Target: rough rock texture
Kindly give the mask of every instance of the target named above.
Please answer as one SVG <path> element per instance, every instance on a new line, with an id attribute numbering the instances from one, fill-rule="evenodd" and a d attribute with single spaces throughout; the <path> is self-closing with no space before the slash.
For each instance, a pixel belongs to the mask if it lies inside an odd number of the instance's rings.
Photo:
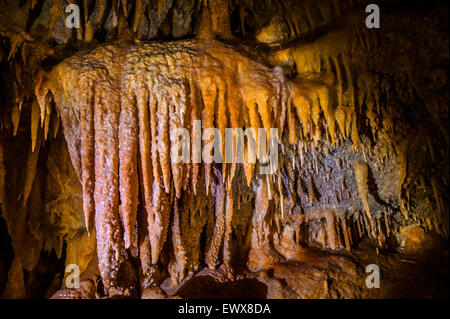
<path id="1" fill-rule="evenodd" d="M 75 298 L 122 297 L 162 298 L 177 296 L 185 298 L 207 297 L 200 289 L 218 297 L 237 296 L 246 284 L 257 298 L 371 298 L 448 296 L 448 289 L 439 284 L 448 279 L 448 244 L 448 99 L 448 7 L 445 3 L 410 4 L 400 1 L 382 1 L 382 29 L 366 29 L 365 1 L 246 1 L 187 1 L 183 0 L 137 1 L 79 1 L 82 27 L 70 30 L 64 26 L 66 1 L 43 0 L 39 1 L 0 1 L 1 130 L 0 135 L 0 195 L 2 246 L 0 261 L 0 291 L 8 298 L 34 297 Z M 198 131 L 214 127 L 225 137 L 225 128 L 278 128 L 278 168 L 270 175 L 260 174 L 263 157 L 251 158 L 251 148 L 260 149 L 261 139 L 245 139 L 243 163 L 236 163 L 236 153 L 213 164 L 195 160 L 199 154 L 222 148 L 225 142 L 215 145 L 207 138 L 195 147 Z M 177 163 L 171 149 L 181 143 L 172 133 L 177 128 L 187 129 L 190 163 Z M 54 291 L 65 286 L 64 265 L 78 264 L 84 287 Z M 376 263 L 383 273 L 381 290 L 365 287 L 365 266 Z M 410 287 L 413 276 L 424 279 Z M 238 138 L 233 138 L 233 150 L 238 147 Z"/>

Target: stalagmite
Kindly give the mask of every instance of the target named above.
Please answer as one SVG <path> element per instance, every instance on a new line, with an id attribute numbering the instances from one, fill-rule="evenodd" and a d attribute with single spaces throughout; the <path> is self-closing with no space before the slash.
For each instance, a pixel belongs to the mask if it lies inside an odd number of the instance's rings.
<path id="1" fill-rule="evenodd" d="M 22 299 L 26 298 L 25 282 L 23 273 L 22 264 L 20 257 L 15 257 L 12 262 L 11 266 L 8 273 L 8 281 L 1 298 L 8 299 Z"/>
<path id="2" fill-rule="evenodd" d="M 232 243 L 232 222 L 234 210 L 233 198 L 233 194 L 231 189 L 226 191 L 225 212 L 225 223 L 224 236 L 223 255 L 223 259 L 224 263 L 228 268 L 229 271 L 231 271 L 232 255 L 233 250 Z"/>
<path id="3" fill-rule="evenodd" d="M 151 243 L 152 250 L 152 263 L 155 264 L 158 262 L 160 255 L 161 251 L 166 240 L 167 231 L 169 226 L 170 210 L 168 195 L 164 192 L 163 188 L 156 184 L 156 181 L 153 186 L 153 201 L 154 219 L 150 219 L 150 214 L 149 217 L 149 231 Z"/>
<path id="4" fill-rule="evenodd" d="M 183 246 L 182 233 L 182 227 L 183 225 L 182 220 L 182 216 L 183 212 L 178 203 L 175 203 L 173 213 L 173 229 L 172 234 L 173 232 L 172 238 L 174 249 L 174 253 L 176 261 L 176 268 L 175 273 L 172 274 L 172 280 L 176 282 L 183 278 L 184 272 L 186 269 L 187 260 L 186 251 L 185 247 Z"/>
<path id="5" fill-rule="evenodd" d="M 332 250 L 336 249 L 336 241 L 337 237 L 336 234 L 335 221 L 335 217 L 333 211 L 327 209 L 324 213 L 325 220 L 326 222 L 325 226 L 326 228 L 327 240 L 328 244 Z"/>
<path id="6" fill-rule="evenodd" d="M 213 236 L 211 240 L 210 245 L 207 249 L 205 260 L 206 263 L 210 269 L 215 269 L 218 258 L 219 251 L 221 247 L 224 233 L 227 221 L 225 219 L 226 193 L 225 187 L 219 172 L 218 181 L 219 179 L 216 189 L 215 198 L 216 196 L 215 205 L 215 216 L 216 218 Z"/>

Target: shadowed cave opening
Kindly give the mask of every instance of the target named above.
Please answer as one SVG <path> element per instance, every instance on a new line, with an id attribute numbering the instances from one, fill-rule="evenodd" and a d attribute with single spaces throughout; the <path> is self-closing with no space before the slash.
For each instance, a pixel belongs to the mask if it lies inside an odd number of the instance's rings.
<path id="1" fill-rule="evenodd" d="M 219 282 L 211 276 L 199 276 L 191 279 L 184 283 L 176 293 L 183 298 L 190 299 L 265 299 L 267 296 L 267 285 L 255 279 L 243 279 L 230 282 L 225 282 L 223 283 Z"/>
<path id="2" fill-rule="evenodd" d="M 10 266 L 12 262 L 14 254 L 11 244 L 11 239 L 8 233 L 6 224 L 3 218 L 0 217 L 0 292 L 3 291 L 6 285 L 7 281 L 8 274 L 7 270 Z"/>
<path id="3" fill-rule="evenodd" d="M 53 290 L 61 285 L 65 271 L 65 261 L 66 257 L 65 253 L 66 247 L 63 247 L 63 253 L 59 259 L 54 250 L 49 253 L 44 251 L 41 252 L 38 262 L 32 272 L 24 271 L 24 280 L 28 288 L 26 292 L 26 298 L 37 299 L 49 298 L 53 294 Z"/>

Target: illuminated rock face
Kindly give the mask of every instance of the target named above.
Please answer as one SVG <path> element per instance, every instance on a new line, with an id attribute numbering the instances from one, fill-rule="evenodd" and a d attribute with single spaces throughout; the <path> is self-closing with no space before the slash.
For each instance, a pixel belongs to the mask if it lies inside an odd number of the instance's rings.
<path id="1" fill-rule="evenodd" d="M 434 49 L 422 50 L 418 44 L 442 38 L 437 24 L 425 32 L 419 23 L 407 32 L 402 13 L 385 14 L 382 26 L 391 32 L 380 33 L 360 26 L 365 17 L 361 6 L 344 6 L 338 1 L 282 1 L 266 8 L 264 14 L 247 23 L 250 5 L 246 2 L 218 1 L 207 5 L 167 1 L 137 1 L 134 7 L 121 0 L 106 9 L 104 1 L 93 1 L 76 36 L 75 46 L 92 45 L 88 51 L 70 52 L 39 42 L 22 30 L 0 25 L 0 36 L 9 42 L 0 55 L 6 70 L 3 80 L 8 91 L 2 123 L 9 131 L 0 138 L 0 205 L 15 257 L 11 262 L 4 297 L 22 297 L 33 281 L 22 276 L 22 269 L 37 275 L 44 262 L 40 251 L 53 251 L 67 264 L 78 264 L 83 282 L 82 290 L 61 290 L 53 298 L 84 298 L 150 295 L 166 296 L 155 285 L 172 294 L 201 270 L 223 282 L 252 277 L 267 285 L 267 296 L 276 298 L 395 297 L 398 290 L 368 291 L 364 285 L 364 269 L 373 256 L 386 270 L 396 274 L 408 273 L 401 258 L 425 258 L 446 249 L 440 242 L 448 236 L 448 199 L 445 190 L 448 180 L 446 110 L 448 81 L 441 68 L 449 61 L 444 39 L 437 41 Z M 261 174 L 262 160 L 251 161 L 251 141 L 244 139 L 244 163 L 239 163 L 233 152 L 232 161 L 204 162 L 199 154 L 215 149 L 208 138 L 197 144 L 198 131 L 216 127 L 223 138 L 227 129 L 278 128 L 277 165 L 273 174 Z M 172 133 L 181 127 L 188 132 L 189 162 L 176 162 L 171 151 L 180 141 Z M 172 37 L 190 34 L 198 35 L 192 40 L 141 42 L 135 39 L 155 39 L 159 26 L 168 38 L 167 19 L 172 19 Z M 66 274 L 53 270 L 48 297 L 65 284 Z M 57 0 L 50 7 L 49 30 L 59 23 Z M 272 47 L 254 48 L 246 39 L 249 34 Z M 109 38 L 119 41 L 100 45 L 102 23 Z M 226 11 L 239 11 L 239 25 L 231 23 Z M 403 254 L 393 258 L 381 251 L 399 249 Z M 188 285 L 179 290 L 181 296 L 190 296 Z M 391 44 L 392 36 L 401 43 L 401 50 Z M 256 136 L 255 147 L 259 150 L 263 141 Z M 189 287 L 202 284 L 195 276 Z M 232 138 L 232 150 L 238 149 L 237 139 Z M 199 29 L 192 28 L 191 20 L 198 20 Z M 408 38 L 409 31 L 416 35 L 417 42 Z M 14 143 L 15 139 L 27 147 L 21 149 Z M 60 33 L 58 43 L 68 40 Z"/>
<path id="2" fill-rule="evenodd" d="M 178 142 L 171 138 L 171 132 L 178 128 L 187 128 L 194 137 L 194 121 L 202 120 L 204 129 L 217 127 L 224 137 L 226 128 L 264 128 L 269 132 L 272 127 L 283 127 L 287 101 L 290 97 L 290 86 L 279 68 L 271 69 L 216 41 L 199 40 L 186 42 L 101 47 L 86 55 L 75 56 L 58 65 L 37 89 L 39 101 L 44 101 L 48 90 L 53 94 L 57 109 L 61 117 L 73 164 L 82 181 L 85 220 L 88 230 L 95 218 L 99 267 L 107 289 L 114 285 L 127 259 L 125 248 L 137 253 L 139 245 L 149 251 L 139 251 L 146 268 L 155 267 L 166 239 L 171 212 L 175 201 L 185 192 L 197 193 L 200 168 L 204 169 L 205 190 L 210 190 L 212 164 L 177 164 L 171 156 L 171 146 Z M 215 266 L 223 238 L 230 239 L 233 210 L 232 184 L 237 164 L 224 164 L 220 179 L 226 186 L 226 195 L 217 193 L 219 203 L 216 207 L 217 223 L 206 260 L 211 267 Z M 140 179 L 144 219 L 147 235 L 138 243 L 136 222 Z M 48 103 L 41 102 L 41 114 L 50 117 Z M 246 175 L 250 185 L 253 173 L 253 164 L 248 163 Z M 133 278 L 128 273 L 125 278 Z"/>

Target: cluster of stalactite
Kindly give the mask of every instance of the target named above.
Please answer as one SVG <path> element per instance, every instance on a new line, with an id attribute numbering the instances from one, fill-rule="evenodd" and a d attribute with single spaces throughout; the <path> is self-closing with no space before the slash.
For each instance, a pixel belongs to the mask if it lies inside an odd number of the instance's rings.
<path id="1" fill-rule="evenodd" d="M 124 249 L 137 249 L 136 220 L 140 182 L 142 201 L 148 224 L 148 254 L 152 264 L 157 264 L 166 236 L 173 197 L 179 198 L 188 187 L 196 194 L 201 164 L 175 163 L 170 147 L 179 141 L 171 139 L 170 132 L 179 127 L 188 128 L 195 143 L 194 121 L 201 120 L 204 128 L 217 127 L 224 137 L 226 127 L 238 128 L 263 127 L 269 132 L 271 127 L 283 127 L 289 86 L 280 69 L 273 69 L 253 61 L 231 48 L 214 41 L 197 41 L 162 44 L 145 44 L 128 47 L 112 46 L 100 47 L 89 54 L 68 59 L 53 70 L 36 88 L 42 122 L 51 115 L 51 93 L 61 117 L 73 164 L 83 184 L 83 202 L 87 229 L 89 230 L 95 214 L 95 220 L 100 268 L 107 290 L 119 276 L 120 266 L 126 259 Z M 222 183 L 226 182 L 227 202 L 232 200 L 230 191 L 237 164 L 222 164 Z M 204 164 L 205 189 L 209 191 L 212 164 Z M 252 180 L 254 164 L 248 163 L 245 168 L 248 184 Z M 193 146 L 192 158 L 197 157 L 200 150 Z M 214 243 L 214 250 L 220 249 L 220 243 Z M 202 148 L 213 142 L 206 140 Z M 122 235 L 120 221 L 124 222 Z"/>
<path id="2" fill-rule="evenodd" d="M 31 1 L 27 3 L 30 11 L 45 11 L 49 17 L 47 27 L 49 31 L 55 33 L 55 39 L 59 42 L 65 42 L 69 40 L 71 31 L 59 33 L 53 31 L 64 24 L 69 13 L 75 12 L 70 6 L 68 11 L 65 10 L 68 5 L 77 5 L 78 11 L 80 15 L 80 26 L 75 29 L 76 39 L 79 43 L 89 43 L 95 40 L 96 36 L 100 35 L 107 30 L 107 36 L 113 39 L 119 37 L 121 32 L 125 30 L 131 30 L 139 35 L 140 39 L 151 39 L 155 37 L 173 4 L 173 0 L 158 1 L 154 2 L 146 0 L 131 1 L 121 0 L 108 1 L 104 0 L 66 1 L 62 0 L 52 0 L 47 3 L 40 1 Z M 195 0 L 186 6 L 191 6 L 190 11 L 194 9 Z M 181 8 L 186 7 L 181 4 Z"/>
<path id="3" fill-rule="evenodd" d="M 100 273 L 107 296 L 135 296 L 140 288 L 157 285 L 170 274 L 174 287 L 205 264 L 212 269 L 221 264 L 231 278 L 240 263 L 254 272 L 284 261 L 301 260 L 302 246 L 314 246 L 329 250 L 351 249 L 364 237 L 374 238 L 379 248 L 386 246 L 388 238 L 398 236 L 403 225 L 413 222 L 448 238 L 447 176 L 435 174 L 440 162 L 448 156 L 437 141 L 442 135 L 448 146 L 448 130 L 444 121 L 448 103 L 448 94 L 434 94 L 448 87 L 446 75 L 437 67 L 433 81 L 421 80 L 419 68 L 434 67 L 433 56 L 419 56 L 403 63 L 404 56 L 387 62 L 379 59 L 385 52 L 387 38 L 360 26 L 362 17 L 356 12 L 341 16 L 346 7 L 339 1 L 278 1 L 287 31 L 282 37 L 277 33 L 280 23 L 275 16 L 270 24 L 253 21 L 257 40 L 269 44 L 292 40 L 339 18 L 340 22 L 321 37 L 292 42 L 282 47 L 261 51 L 230 44 L 234 36 L 227 17 L 219 14 L 236 6 L 240 17 L 240 32 L 244 37 L 251 20 L 248 11 L 259 12 L 258 1 L 218 1 L 216 7 L 204 2 L 210 13 L 203 11 L 197 39 L 162 43 L 123 41 L 75 54 L 46 72 L 38 63 L 55 53 L 53 49 L 36 41 L 25 32 L 0 26 L 0 36 L 10 47 L 7 58 L 15 75 L 8 111 L 2 114 L 2 130 L 16 134 L 20 128 L 22 105 L 29 116 L 31 137 L 18 207 L 25 207 L 29 200 L 38 201 L 37 165 L 46 140 L 57 138 L 61 121 L 72 164 L 82 187 L 82 201 L 85 227 L 90 236 L 77 234 L 72 241 L 63 238 L 69 231 L 63 228 L 56 239 L 42 237 L 38 229 L 32 230 L 38 240 L 36 253 L 44 244 L 61 255 L 64 240 L 69 241 L 68 260 L 82 250 L 81 237 L 90 247 L 95 240 Z M 211 163 L 195 162 L 205 148 L 213 149 L 210 140 L 196 145 L 198 119 L 203 129 L 215 127 L 225 136 L 225 128 L 279 128 L 280 142 L 279 167 L 273 175 L 259 175 L 259 163 L 248 162 L 249 140 L 245 144 L 244 163 Z M 92 42 L 106 23 L 117 23 L 117 33 L 130 25 L 140 39 L 154 39 L 173 3 L 169 1 L 112 1 L 111 7 L 104 1 L 82 1 L 83 26 L 75 31 L 79 41 Z M 5 182 L 5 150 L 12 149 L 1 143 L 0 148 L 0 201 L 2 214 L 8 225 L 16 256 L 10 270 L 10 277 L 20 278 L 22 268 L 31 270 L 38 261 L 37 253 L 23 261 L 22 244 L 26 227 L 27 210 L 20 208 L 20 228 L 15 226 L 13 205 L 8 204 Z M 418 99 L 439 128 L 440 137 L 405 135 L 413 128 L 404 115 Z M 190 163 L 175 163 L 171 149 L 181 141 L 170 136 L 175 128 L 185 128 L 190 134 Z M 415 150 L 414 144 L 424 144 L 435 168 L 420 167 L 411 157 Z M 177 11 L 192 14 L 199 10 L 199 2 L 177 2 L 172 10 L 174 19 Z M 50 24 L 65 16 L 58 1 L 51 1 Z M 53 159 L 50 155 L 46 165 L 56 181 L 62 180 Z M 175 28 L 175 21 L 172 30 L 174 37 L 187 35 L 186 26 Z M 402 44 L 405 52 L 411 52 L 415 45 L 405 40 Z M 58 210 L 60 203 L 50 203 L 45 210 Z M 384 17 L 383 23 L 395 25 L 395 18 Z M 71 186 L 60 184 L 62 190 L 75 192 Z M 215 36 L 229 40 L 228 44 L 215 40 Z M 386 188 L 374 189 L 374 185 L 389 184 Z M 40 1 L 32 1 L 31 8 L 38 6 Z M 135 259 L 140 260 L 140 267 L 135 268 Z"/>
<path id="4" fill-rule="evenodd" d="M 44 126 L 51 113 L 53 99 L 61 117 L 72 161 L 82 183 L 86 228 L 90 230 L 95 216 L 99 268 L 108 294 L 132 294 L 134 278 L 128 255 L 139 253 L 145 278 L 153 282 L 172 217 L 173 223 L 171 233 L 176 264 L 172 274 L 174 281 L 185 278 L 186 264 L 198 261 L 198 256 L 190 257 L 184 247 L 189 238 L 198 245 L 199 240 L 183 222 L 187 214 L 201 217 L 195 224 L 201 228 L 207 219 L 202 210 L 193 210 L 187 197 L 196 196 L 200 172 L 204 172 L 204 183 L 207 196 L 211 185 L 213 164 L 175 163 L 170 150 L 179 140 L 171 139 L 170 132 L 179 127 L 188 128 L 194 146 L 194 121 L 202 120 L 203 128 L 217 127 L 224 137 L 225 128 L 273 127 L 288 128 L 285 148 L 290 149 L 292 176 L 283 181 L 281 172 L 266 176 L 254 175 L 254 164 L 247 162 L 243 167 L 248 184 L 257 176 L 262 189 L 256 190 L 254 218 L 261 224 L 255 228 L 251 253 L 257 253 L 259 245 L 287 245 L 282 236 L 293 236 L 294 243 L 301 240 L 301 225 L 307 223 L 309 228 L 308 242 L 317 242 L 332 249 L 343 247 L 349 249 L 353 241 L 367 235 L 377 240 L 381 248 L 391 229 L 388 213 L 370 211 L 368 182 L 369 166 L 358 158 L 352 164 L 363 213 L 352 214 L 352 222 L 346 212 L 341 213 L 328 202 L 318 208 L 314 207 L 316 193 L 311 175 L 307 179 L 307 195 L 310 205 L 304 214 L 286 213 L 285 188 L 291 189 L 304 167 L 310 165 L 318 174 L 318 164 L 315 158 L 315 147 L 341 147 L 350 136 L 355 151 L 361 147 L 354 105 L 342 106 L 343 92 L 337 91 L 338 109 L 330 101 L 332 96 L 327 85 L 298 80 L 287 80 L 279 68 L 270 68 L 219 42 L 212 40 L 194 40 L 175 43 L 101 46 L 87 54 L 76 55 L 60 64 L 48 74 L 41 74 L 35 93 L 40 106 L 40 118 Z M 220 250 L 223 256 L 221 262 L 231 270 L 232 251 L 230 241 L 236 194 L 232 185 L 237 165 L 223 162 L 214 185 L 215 227 L 209 234 L 205 262 L 215 268 Z M 406 172 L 405 155 L 399 154 L 400 179 L 398 195 L 402 213 L 409 217 L 401 191 Z M 273 219 L 275 230 L 263 222 L 269 211 L 268 200 L 276 202 Z M 433 224 L 447 236 L 445 222 L 438 214 Z M 139 202 L 143 204 L 139 219 L 145 226 L 135 227 Z M 289 215 L 293 224 L 282 229 L 280 223 Z M 249 261 L 260 263 L 267 250 Z M 312 152 L 313 160 L 305 162 L 304 155 Z M 291 210 L 298 206 L 290 193 Z M 192 158 L 201 151 L 192 147 Z M 344 72 L 350 72 L 348 64 L 344 64 Z M 362 145 L 363 159 L 368 150 Z M 369 111 L 368 121 L 375 120 Z M 365 97 L 362 86 L 358 93 Z M 386 137 L 386 143 L 395 143 Z M 347 90 L 357 90 L 347 85 Z"/>
<path id="5" fill-rule="evenodd" d="M 346 11 L 355 7 L 354 1 L 333 0 L 317 1 L 270 0 L 217 0 L 213 1 L 205 0 L 163 0 L 159 1 L 139 0 L 134 1 L 118 0 L 109 1 L 101 0 L 66 1 L 62 0 L 46 0 L 44 1 L 25 1 L 20 4 L 12 4 L 23 10 L 27 10 L 32 13 L 27 22 L 27 31 L 32 30 L 39 25 L 45 26 L 49 37 L 59 44 L 63 44 L 72 41 L 79 45 L 83 45 L 98 41 L 98 37 L 105 37 L 111 40 L 115 40 L 125 33 L 133 32 L 139 40 L 151 40 L 160 36 L 177 38 L 190 37 L 199 33 L 198 20 L 204 8 L 218 18 L 213 21 L 212 26 L 216 34 L 223 38 L 229 38 L 233 36 L 244 38 L 250 34 L 255 34 L 256 39 L 262 43 L 270 44 L 289 41 L 315 31 L 339 18 Z M 78 6 L 80 15 L 80 26 L 72 30 L 63 28 L 66 19 L 73 9 L 66 11 L 66 7 L 74 4 Z M 228 16 L 236 16 L 237 23 L 231 27 Z M 40 16 L 47 17 L 46 21 L 42 21 Z"/>

